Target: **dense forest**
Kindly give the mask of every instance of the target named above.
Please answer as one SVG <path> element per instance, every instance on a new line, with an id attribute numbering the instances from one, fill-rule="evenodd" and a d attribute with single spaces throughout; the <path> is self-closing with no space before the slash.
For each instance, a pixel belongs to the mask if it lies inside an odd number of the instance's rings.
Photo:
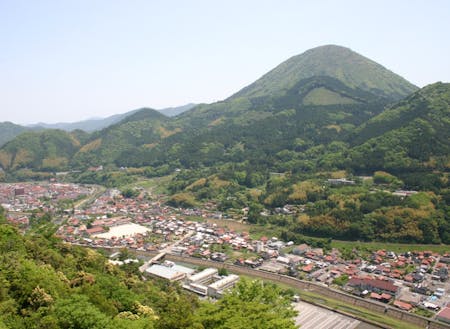
<path id="1" fill-rule="evenodd" d="M 228 294 L 222 299 L 214 303 L 207 301 L 199 301 L 196 296 L 183 291 L 179 285 L 159 281 L 143 280 L 134 263 L 118 267 L 108 263 L 106 257 L 92 250 L 66 244 L 53 236 L 51 226 L 38 226 L 23 235 L 14 227 L 6 223 L 2 208 L 0 210 L 0 328 L 20 329 L 27 328 L 102 329 L 106 328 L 165 329 L 188 328 L 196 329 L 239 328 L 295 329 L 292 318 L 295 314 L 290 305 L 290 294 L 273 285 L 255 281 L 243 280 Z"/>

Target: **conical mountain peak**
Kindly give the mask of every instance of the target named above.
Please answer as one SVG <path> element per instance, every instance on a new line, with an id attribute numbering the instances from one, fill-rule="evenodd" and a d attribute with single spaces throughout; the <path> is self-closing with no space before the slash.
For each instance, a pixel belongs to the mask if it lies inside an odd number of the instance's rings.
<path id="1" fill-rule="evenodd" d="M 292 57 L 282 63 L 253 83 L 240 91 L 231 97 L 257 97 L 269 95 L 281 95 L 302 80 L 317 76 L 324 76 L 333 78 L 339 80 L 350 88 L 363 90 L 386 98 L 390 98 L 395 100 L 403 98 L 418 89 L 418 88 L 401 77 L 377 63 L 345 47 L 334 45 L 325 45 L 308 50 L 301 54 Z"/>

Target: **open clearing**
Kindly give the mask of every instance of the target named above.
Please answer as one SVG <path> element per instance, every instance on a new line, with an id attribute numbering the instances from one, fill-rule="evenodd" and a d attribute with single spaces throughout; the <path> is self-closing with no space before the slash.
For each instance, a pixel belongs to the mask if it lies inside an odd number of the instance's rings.
<path id="1" fill-rule="evenodd" d="M 150 230 L 148 228 L 137 224 L 131 223 L 129 224 L 120 225 L 112 227 L 111 227 L 109 231 L 108 232 L 95 235 L 95 237 L 99 238 L 110 239 L 113 237 L 119 238 L 124 237 L 128 237 L 135 236 L 133 235 L 140 233 L 142 234 Z"/>

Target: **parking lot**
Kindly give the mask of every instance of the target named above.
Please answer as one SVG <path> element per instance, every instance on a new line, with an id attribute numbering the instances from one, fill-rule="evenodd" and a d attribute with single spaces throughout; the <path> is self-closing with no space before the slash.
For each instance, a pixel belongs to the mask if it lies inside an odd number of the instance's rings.
<path id="1" fill-rule="evenodd" d="M 304 302 L 295 302 L 295 309 L 300 312 L 296 319 L 296 324 L 301 326 L 302 329 L 344 329 L 363 328 L 359 326 L 363 323 L 358 320 L 318 307 Z M 370 327 L 364 326 L 365 329 Z"/>

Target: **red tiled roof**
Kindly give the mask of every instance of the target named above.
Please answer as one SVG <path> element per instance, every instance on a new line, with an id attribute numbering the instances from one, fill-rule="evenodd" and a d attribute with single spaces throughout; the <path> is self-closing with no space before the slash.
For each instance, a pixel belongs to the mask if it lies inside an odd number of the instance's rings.
<path id="1" fill-rule="evenodd" d="M 389 294 L 383 293 L 382 295 L 381 293 L 381 298 L 386 300 L 390 300 L 392 296 Z"/>
<path id="2" fill-rule="evenodd" d="M 104 229 L 102 227 L 98 226 L 97 227 L 93 227 L 89 229 L 86 230 L 87 233 L 92 234 L 103 232 L 104 232 Z"/>
<path id="3" fill-rule="evenodd" d="M 395 306 L 401 309 L 408 311 L 412 309 L 414 307 L 411 304 L 403 302 L 396 300 L 395 300 L 393 304 Z"/>
<path id="4" fill-rule="evenodd" d="M 441 318 L 448 320 L 450 320 L 450 307 L 446 307 L 442 309 L 436 316 L 436 317 Z"/>
<path id="5" fill-rule="evenodd" d="M 370 298 L 377 299 L 377 300 L 382 299 L 382 296 L 376 293 L 372 292 L 370 295 Z"/>
<path id="6" fill-rule="evenodd" d="M 307 265 L 303 267 L 302 266 L 302 271 L 307 272 L 309 272 L 313 269 L 314 265 L 312 264 L 308 264 L 310 265 Z"/>
<path id="7" fill-rule="evenodd" d="M 391 292 L 396 293 L 398 289 L 397 285 L 396 287 L 392 282 L 386 280 L 374 279 L 367 279 L 354 278 L 354 277 L 350 279 L 349 284 L 351 286 L 357 286 L 362 285 L 371 287 Z"/>
<path id="8" fill-rule="evenodd" d="M 413 282 L 413 277 L 410 275 L 406 275 L 404 278 L 405 281 L 409 282 Z"/>

